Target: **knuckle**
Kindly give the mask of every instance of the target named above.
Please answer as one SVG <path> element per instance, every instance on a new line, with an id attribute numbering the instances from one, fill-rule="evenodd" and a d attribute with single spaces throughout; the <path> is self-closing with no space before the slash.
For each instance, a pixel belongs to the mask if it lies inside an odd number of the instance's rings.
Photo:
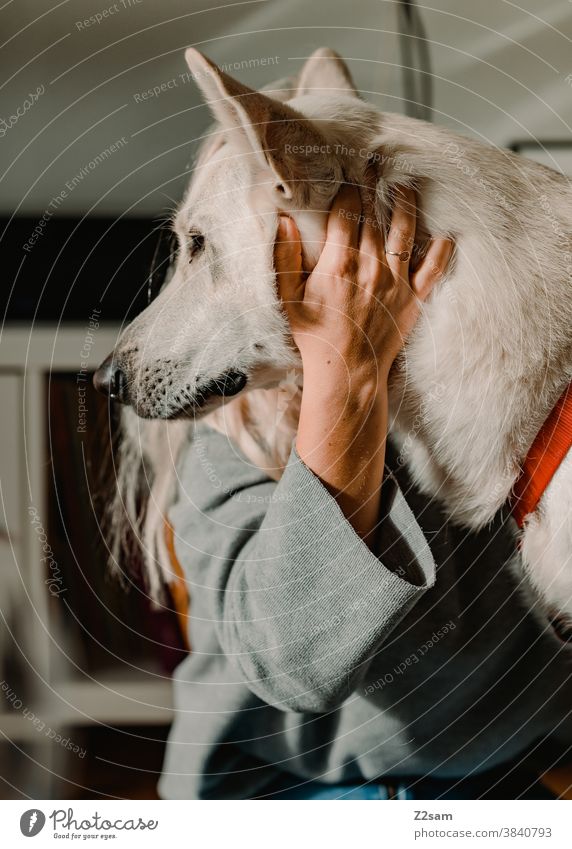
<path id="1" fill-rule="evenodd" d="M 360 267 L 359 274 L 360 282 L 365 286 L 371 287 L 376 290 L 382 288 L 385 283 L 385 279 L 384 270 L 381 262 L 375 259 L 371 259 L 368 263 L 363 263 Z"/>

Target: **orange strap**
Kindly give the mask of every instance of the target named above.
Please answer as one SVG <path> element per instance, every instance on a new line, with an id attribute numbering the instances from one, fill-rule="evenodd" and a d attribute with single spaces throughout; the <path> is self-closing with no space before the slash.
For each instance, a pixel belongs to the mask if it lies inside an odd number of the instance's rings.
<path id="1" fill-rule="evenodd" d="M 544 785 L 556 796 L 560 799 L 568 800 L 572 800 L 572 763 L 567 765 L 549 770 L 540 776 L 540 782 Z"/>
<path id="2" fill-rule="evenodd" d="M 565 390 L 538 433 L 525 459 L 521 473 L 514 486 L 511 498 L 512 514 L 521 529 L 526 517 L 535 511 L 539 501 L 559 466 L 572 446 L 572 383 Z"/>
<path id="3" fill-rule="evenodd" d="M 164 532 L 165 536 L 165 541 L 168 552 L 173 574 L 175 575 L 175 579 L 169 583 L 169 589 L 178 620 L 179 627 L 185 647 L 190 653 L 191 649 L 188 633 L 190 601 L 185 578 L 184 572 L 175 552 L 174 539 L 174 532 L 172 527 L 169 522 L 165 520 Z"/>

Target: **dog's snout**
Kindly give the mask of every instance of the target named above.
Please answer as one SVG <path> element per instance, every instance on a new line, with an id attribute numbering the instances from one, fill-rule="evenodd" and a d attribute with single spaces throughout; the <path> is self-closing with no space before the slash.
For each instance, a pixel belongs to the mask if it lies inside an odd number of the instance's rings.
<path id="1" fill-rule="evenodd" d="M 93 381 L 96 390 L 122 403 L 126 402 L 126 393 L 127 383 L 125 374 L 114 359 L 113 353 L 107 357 L 94 374 Z"/>

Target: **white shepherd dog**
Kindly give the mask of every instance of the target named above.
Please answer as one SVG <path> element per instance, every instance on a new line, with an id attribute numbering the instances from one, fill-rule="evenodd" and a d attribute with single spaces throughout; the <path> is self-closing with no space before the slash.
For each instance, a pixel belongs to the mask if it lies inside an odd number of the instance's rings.
<path id="1" fill-rule="evenodd" d="M 138 518 L 149 567 L 151 591 L 157 592 L 168 561 L 163 542 L 163 518 L 173 493 L 175 455 L 200 415 L 232 435 L 251 459 L 279 477 L 294 435 L 299 396 L 295 378 L 301 367 L 276 291 L 273 252 L 279 211 L 293 216 L 302 237 L 305 269 L 312 270 L 323 246 L 328 211 L 342 181 L 362 185 L 375 168 L 380 235 L 389 223 L 395 189 L 404 185 L 416 189 L 419 207 L 415 250 L 422 253 L 431 236 L 450 236 L 457 246 L 449 270 L 433 292 L 390 377 L 391 434 L 418 487 L 441 502 L 449 518 L 473 530 L 483 527 L 510 497 L 532 442 L 572 379 L 572 186 L 564 176 L 543 166 L 419 120 L 381 112 L 359 98 L 343 60 L 330 50 L 320 49 L 309 58 L 298 76 L 258 93 L 231 78 L 194 49 L 187 50 L 186 60 L 217 121 L 198 159 L 191 184 L 172 222 L 179 249 L 167 283 L 154 301 L 124 330 L 114 351 L 96 375 L 96 386 L 127 404 L 117 494 L 112 511 L 116 540 L 124 537 L 137 512 L 137 488 L 142 476 L 153 480 L 143 516 Z M 520 533 L 520 555 L 514 558 L 539 612 L 563 626 L 572 619 L 572 451 L 568 450 L 534 511 L 528 515 Z M 288 408 L 277 425 L 276 410 L 286 386 Z"/>

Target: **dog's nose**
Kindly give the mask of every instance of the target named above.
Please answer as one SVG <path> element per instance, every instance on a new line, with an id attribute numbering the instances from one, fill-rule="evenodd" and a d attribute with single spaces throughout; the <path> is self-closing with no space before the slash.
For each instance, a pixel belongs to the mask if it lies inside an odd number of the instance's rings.
<path id="1" fill-rule="evenodd" d="M 93 377 L 93 383 L 96 390 L 122 403 L 126 403 L 126 379 L 125 374 L 114 359 L 113 354 L 110 354 L 98 368 Z"/>

